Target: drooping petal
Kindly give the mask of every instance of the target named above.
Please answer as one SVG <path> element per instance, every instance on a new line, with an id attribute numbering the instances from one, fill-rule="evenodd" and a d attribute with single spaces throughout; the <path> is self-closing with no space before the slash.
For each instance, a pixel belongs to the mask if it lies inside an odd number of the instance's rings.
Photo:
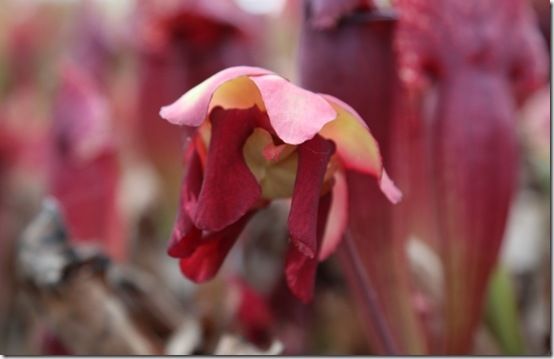
<path id="1" fill-rule="evenodd" d="M 245 110 L 225 110 L 219 107 L 212 110 L 211 115 L 212 130 L 205 171 L 203 184 L 199 194 L 197 206 L 193 221 L 198 228 L 210 231 L 218 231 L 233 223 L 246 214 L 260 198 L 261 189 L 254 176 L 246 164 L 243 155 L 243 147 L 245 142 L 254 129 L 254 122 L 263 114 L 255 107 Z"/>
<path id="2" fill-rule="evenodd" d="M 236 66 L 220 71 L 187 92 L 172 104 L 161 108 L 160 112 L 160 116 L 173 124 L 197 127 L 206 119 L 212 98 L 217 89 L 226 82 L 240 77 L 261 75 L 270 73 L 269 71 L 261 68 L 244 66 Z M 251 107 L 253 103 L 249 102 L 249 104 L 246 108 Z M 241 93 L 240 89 L 235 93 Z"/>
<path id="3" fill-rule="evenodd" d="M 190 255 L 197 247 L 199 245 L 202 238 L 202 231 L 195 227 L 187 213 L 182 209 L 181 209 L 174 226 L 167 252 L 169 256 L 176 258 L 181 258 Z"/>
<path id="4" fill-rule="evenodd" d="M 337 115 L 336 110 L 319 95 L 303 89 L 276 75 L 265 75 L 250 78 L 258 88 L 261 94 L 270 122 L 278 137 L 286 143 L 296 145 L 314 137 L 321 129 L 325 124 L 333 120 Z"/>
<path id="5" fill-rule="evenodd" d="M 218 106 L 228 109 L 245 109 L 257 105 L 260 110 L 266 110 L 269 116 L 269 120 L 278 137 L 286 143 L 295 145 L 303 142 L 315 136 L 324 125 L 336 118 L 336 111 L 321 96 L 305 90 L 274 74 L 267 70 L 261 68 L 241 66 L 229 68 L 214 75 L 189 91 L 171 105 L 163 107 L 160 111 L 160 116 L 173 124 L 197 127 L 204 121 L 209 111 Z"/>
<path id="6" fill-rule="evenodd" d="M 313 298 L 313 294 L 315 282 L 315 277 L 319 258 L 307 256 L 302 248 L 298 246 L 297 242 L 291 239 L 286 256 L 285 273 L 288 286 L 295 296 L 305 303 L 309 302 Z M 317 210 L 316 238 L 316 254 L 321 242 L 328 215 L 332 197 L 332 193 L 330 192 L 320 198 Z"/>
<path id="7" fill-rule="evenodd" d="M 319 254 L 319 260 L 322 261 L 328 258 L 335 250 L 343 238 L 348 222 L 348 190 L 345 177 L 342 172 L 336 172 L 334 176 L 334 183 L 332 191 L 332 200 Z"/>
<path id="8" fill-rule="evenodd" d="M 187 257 L 181 259 L 179 264 L 182 273 L 188 278 L 195 282 L 200 283 L 209 280 L 215 276 L 223 263 L 225 258 L 250 218 L 252 213 L 244 216 L 236 222 L 220 231 L 212 233 L 203 238 L 194 251 Z"/>
<path id="9" fill-rule="evenodd" d="M 340 100 L 330 95 L 322 95 L 335 109 L 338 113 L 336 120 L 325 125 L 320 132 L 321 136 L 333 140 L 337 146 L 337 153 L 343 162 L 343 166 L 347 169 L 352 169 L 379 177 L 382 171 L 382 161 L 378 143 L 369 131 L 368 127 L 356 111 L 347 104 Z"/>
<path id="10" fill-rule="evenodd" d="M 190 212 L 195 206 L 196 200 L 201 188 L 203 176 L 202 175 L 202 168 L 199 155 L 195 149 L 194 143 L 189 146 L 187 157 L 187 172 L 182 186 L 178 214 L 173 230 L 168 248 L 168 254 L 173 257 L 180 258 L 187 256 L 197 247 L 202 236 L 202 231 L 195 227 L 192 221 Z"/>
<path id="11" fill-rule="evenodd" d="M 326 140 L 319 136 L 317 136 L 298 147 L 298 166 L 293 195 L 288 220 L 288 229 L 292 240 L 297 248 L 302 254 L 311 258 L 315 257 L 317 253 L 317 238 L 318 210 L 323 179 L 330 158 L 334 151 L 335 147 L 331 141 Z"/>
<path id="12" fill-rule="evenodd" d="M 185 158 L 186 172 L 182 188 L 182 197 L 181 208 L 187 213 L 190 218 L 194 217 L 196 212 L 196 208 L 199 196 L 203 183 L 205 162 L 203 162 L 203 156 L 207 157 L 206 150 L 197 136 L 193 141 L 189 142 Z"/>
<path id="13" fill-rule="evenodd" d="M 379 181 L 379 186 L 381 190 L 386 196 L 391 203 L 396 204 L 400 202 L 402 198 L 402 192 L 396 187 L 394 183 L 390 178 L 384 168 L 381 177 Z"/>
<path id="14" fill-rule="evenodd" d="M 321 95 L 334 107 L 338 114 L 337 119 L 325 125 L 320 132 L 322 136 L 333 140 L 337 146 L 337 152 L 342 161 L 343 165 L 346 169 L 351 169 L 376 176 L 379 180 L 379 184 L 382 191 L 389 200 L 393 203 L 398 203 L 402 196 L 401 192 L 394 184 L 383 169 L 382 161 L 378 143 L 369 131 L 367 126 L 360 116 L 354 109 L 344 102 L 330 95 Z"/>
<path id="15" fill-rule="evenodd" d="M 318 263 L 317 259 L 308 257 L 302 253 L 296 245 L 291 242 L 288 248 L 285 267 L 287 283 L 290 289 L 297 298 L 306 303 L 310 301 L 313 296 L 315 275 Z"/>

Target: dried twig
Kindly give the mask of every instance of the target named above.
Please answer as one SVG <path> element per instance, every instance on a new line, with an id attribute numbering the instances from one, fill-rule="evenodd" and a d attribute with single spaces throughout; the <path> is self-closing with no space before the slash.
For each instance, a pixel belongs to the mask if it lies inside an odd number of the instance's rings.
<path id="1" fill-rule="evenodd" d="M 28 300 L 36 310 L 39 318 L 71 353 L 83 355 L 124 355 L 165 354 L 179 355 L 207 353 L 214 351 L 209 344 L 214 340 L 196 317 L 186 313 L 181 303 L 158 281 L 149 275 L 134 268 L 114 264 L 98 250 L 74 247 L 70 244 L 55 201 L 46 200 L 39 214 L 24 232 L 17 250 L 18 273 Z M 223 336 L 216 349 L 215 353 L 236 354 L 242 353 L 265 354 L 251 344 L 237 339 L 231 342 Z M 281 352 L 280 343 L 274 343 L 266 354 Z"/>
<path id="2" fill-rule="evenodd" d="M 194 323 L 194 318 L 187 319 L 179 304 L 165 289 L 160 287 L 146 274 L 112 264 L 109 259 L 96 250 L 77 249 L 70 246 L 56 203 L 52 200 L 47 200 L 38 216 L 25 231 L 18 248 L 18 271 L 31 301 L 39 314 L 70 351 L 76 354 L 103 354 L 118 355 L 163 354 L 168 338 L 185 322 Z M 186 350 L 193 350 L 197 343 L 191 343 Z"/>

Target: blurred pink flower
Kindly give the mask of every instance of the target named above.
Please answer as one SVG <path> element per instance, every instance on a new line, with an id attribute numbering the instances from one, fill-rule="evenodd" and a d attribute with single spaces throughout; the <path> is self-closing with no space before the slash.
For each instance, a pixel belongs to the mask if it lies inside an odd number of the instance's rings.
<path id="1" fill-rule="evenodd" d="M 126 240 L 121 216 L 117 202 L 117 192 L 119 176 L 119 165 L 111 128 L 109 113 L 105 99 L 98 93 L 93 79 L 72 64 L 68 64 L 64 69 L 53 109 L 52 142 L 52 149 L 50 175 L 50 186 L 52 194 L 58 199 L 64 211 L 71 236 L 74 240 L 99 243 L 113 259 L 120 260 L 126 256 Z"/>
<path id="2" fill-rule="evenodd" d="M 213 3 L 204 1 L 165 1 L 160 3 L 156 2 L 140 2 L 137 9 L 139 26 L 133 36 L 138 34 L 139 68 L 139 92 L 137 132 L 139 144 L 149 160 L 155 164 L 166 181 L 176 177 L 174 163 L 181 158 L 182 141 L 186 134 L 165 122 L 159 121 L 158 116 L 159 108 L 168 103 L 212 74 L 230 66 L 255 64 L 253 32 L 259 31 L 257 24 L 230 1 Z"/>

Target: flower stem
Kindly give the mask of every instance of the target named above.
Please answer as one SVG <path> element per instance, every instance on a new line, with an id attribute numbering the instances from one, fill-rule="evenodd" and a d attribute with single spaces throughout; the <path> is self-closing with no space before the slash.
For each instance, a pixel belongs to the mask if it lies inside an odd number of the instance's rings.
<path id="1" fill-rule="evenodd" d="M 343 252 L 352 269 L 355 281 L 359 284 L 360 292 L 361 296 L 367 307 L 367 311 L 369 315 L 369 319 L 374 323 L 376 332 L 380 340 L 383 345 L 383 349 L 386 355 L 398 355 L 398 350 L 395 344 L 386 320 L 383 316 L 377 299 L 377 295 L 364 269 L 363 265 L 359 256 L 356 244 L 348 232 L 344 237 Z"/>

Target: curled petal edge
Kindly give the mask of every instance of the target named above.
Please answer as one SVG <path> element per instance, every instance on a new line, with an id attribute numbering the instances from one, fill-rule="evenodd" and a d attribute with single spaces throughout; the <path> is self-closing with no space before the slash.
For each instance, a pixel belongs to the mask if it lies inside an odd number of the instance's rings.
<path id="1" fill-rule="evenodd" d="M 380 189 L 390 202 L 395 204 L 401 201 L 402 195 L 401 191 L 397 188 L 386 172 L 383 167 L 381 154 L 376 140 L 371 133 L 367 125 L 362 119 L 360 115 L 349 105 L 342 101 L 330 95 L 321 94 L 337 111 L 337 119 L 325 125 L 320 132 L 323 137 L 333 140 L 337 147 L 337 153 L 342 163 L 343 167 L 347 170 L 353 170 L 377 177 Z"/>
<path id="2" fill-rule="evenodd" d="M 160 116 L 172 124 L 197 127 L 206 119 L 209 112 L 216 106 L 220 106 L 226 109 L 234 108 L 239 109 L 249 108 L 256 104 L 263 111 L 267 111 L 271 125 L 278 137 L 286 143 L 296 145 L 304 142 L 314 137 L 325 124 L 334 120 L 337 116 L 335 109 L 320 95 L 303 89 L 291 83 L 285 79 L 267 70 L 261 68 L 241 66 L 242 67 L 232 67 L 217 73 L 200 84 L 188 91 L 172 104 L 162 107 L 160 111 Z"/>

